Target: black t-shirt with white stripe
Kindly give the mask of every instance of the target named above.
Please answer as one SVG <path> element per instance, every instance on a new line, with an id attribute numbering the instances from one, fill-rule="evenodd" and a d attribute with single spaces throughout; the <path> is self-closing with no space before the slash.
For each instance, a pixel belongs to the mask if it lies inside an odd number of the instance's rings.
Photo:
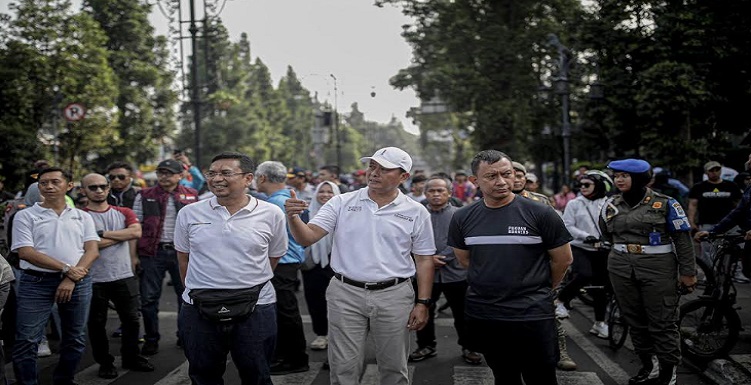
<path id="1" fill-rule="evenodd" d="M 468 274 L 469 287 L 467 291 L 465 310 L 467 316 L 476 319 L 515 321 L 526 321 L 550 319 L 554 317 L 552 285 L 549 250 L 563 245 L 573 240 L 560 217 L 551 207 L 517 197 L 509 204 L 500 208 L 487 208 L 482 200 L 460 209 L 454 214 L 449 229 L 448 244 L 453 247 L 470 251 L 470 264 Z"/>

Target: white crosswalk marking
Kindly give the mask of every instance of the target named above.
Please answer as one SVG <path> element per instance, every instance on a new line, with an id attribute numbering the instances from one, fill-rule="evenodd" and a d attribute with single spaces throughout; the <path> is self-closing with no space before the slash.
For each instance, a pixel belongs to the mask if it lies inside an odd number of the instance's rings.
<path id="1" fill-rule="evenodd" d="M 365 371 L 361 380 L 360 385 L 378 385 L 380 384 L 377 365 L 370 364 L 366 366 Z M 413 383 L 414 370 L 414 366 L 410 365 L 408 367 L 408 373 L 409 383 Z"/>
<path id="2" fill-rule="evenodd" d="M 490 368 L 486 367 L 462 366 L 455 366 L 453 380 L 454 385 L 493 385 L 495 382 Z M 559 385 L 603 385 L 603 383 L 599 378 L 595 372 L 564 372 L 558 371 L 557 374 Z"/>
<path id="3" fill-rule="evenodd" d="M 130 371 L 118 367 L 118 377 L 115 379 L 103 379 L 98 377 L 99 364 L 95 364 L 75 374 L 76 383 L 79 385 L 105 385 L 115 381 Z M 120 357 L 115 355 L 115 365 L 117 366 L 120 362 Z"/>
<path id="4" fill-rule="evenodd" d="M 575 327 L 567 320 L 561 320 L 561 322 L 569 338 L 570 338 L 606 372 L 612 378 L 618 383 L 627 383 L 630 377 L 618 364 L 613 361 L 606 355 Z"/>
<path id="5" fill-rule="evenodd" d="M 153 385 L 187 385 L 192 384 L 188 375 L 188 368 L 189 366 L 187 360 L 185 362 L 173 370 L 163 378 Z"/>
<path id="6" fill-rule="evenodd" d="M 487 367 L 454 366 L 454 376 L 453 374 L 454 385 L 494 385 L 494 378 L 491 369 Z"/>

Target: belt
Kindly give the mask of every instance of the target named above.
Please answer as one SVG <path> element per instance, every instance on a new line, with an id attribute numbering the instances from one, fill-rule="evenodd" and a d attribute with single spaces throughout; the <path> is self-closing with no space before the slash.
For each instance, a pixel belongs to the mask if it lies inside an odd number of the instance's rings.
<path id="1" fill-rule="evenodd" d="M 63 275 L 62 274 L 61 272 L 46 272 L 37 270 L 29 269 L 22 269 L 23 273 L 26 274 L 37 277 L 54 277 L 59 278 Z"/>
<path id="2" fill-rule="evenodd" d="M 674 251 L 673 244 L 657 245 L 653 246 L 651 245 L 629 244 L 614 244 L 613 249 L 620 252 L 634 254 L 661 254 L 670 253 Z"/>
<path id="3" fill-rule="evenodd" d="M 165 250 L 174 250 L 175 248 L 173 243 L 159 243 L 158 245 L 158 249 Z"/>
<path id="4" fill-rule="evenodd" d="M 363 282 L 350 279 L 338 273 L 337 272 L 334 276 L 336 279 L 350 285 L 368 290 L 381 290 L 405 282 L 411 278 L 397 278 L 376 282 Z"/>

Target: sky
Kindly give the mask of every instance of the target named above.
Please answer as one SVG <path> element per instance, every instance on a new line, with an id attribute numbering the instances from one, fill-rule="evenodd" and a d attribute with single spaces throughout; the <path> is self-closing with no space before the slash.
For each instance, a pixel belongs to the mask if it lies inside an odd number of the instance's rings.
<path id="1" fill-rule="evenodd" d="M 286 72 L 287 66 L 291 65 L 306 88 L 319 94 L 319 100 L 329 100 L 333 105 L 336 86 L 338 110 L 344 113 L 348 112 L 352 103 L 357 102 L 366 119 L 386 123 L 394 116 L 401 121 L 409 132 L 417 133 L 417 129 L 405 115 L 409 108 L 418 106 L 419 102 L 413 90 L 396 91 L 389 84 L 389 79 L 401 69 L 410 65 L 412 56 L 410 47 L 400 35 L 403 25 L 411 21 L 393 6 L 375 7 L 372 0 L 225 0 L 205 0 L 224 7 L 219 16 L 229 31 L 232 41 L 238 41 L 242 32 L 248 33 L 253 57 L 259 57 L 270 69 L 275 85 Z M 155 5 L 151 20 L 159 34 L 167 34 L 169 21 Z M 203 18 L 203 0 L 195 0 L 197 18 Z M 0 12 L 7 13 L 10 0 L 0 0 Z M 189 0 L 181 0 L 184 16 L 187 20 Z M 190 40 L 185 40 L 186 56 L 190 49 Z M 155 4 L 159 1 L 166 5 L 166 0 L 150 0 Z M 371 98 L 371 92 L 377 95 Z"/>

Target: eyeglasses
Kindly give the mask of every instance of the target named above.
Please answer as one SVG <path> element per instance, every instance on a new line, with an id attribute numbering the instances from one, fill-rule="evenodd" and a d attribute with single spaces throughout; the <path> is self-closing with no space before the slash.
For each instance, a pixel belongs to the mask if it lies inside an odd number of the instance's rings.
<path id="1" fill-rule="evenodd" d="M 205 178 L 208 179 L 212 179 L 217 176 L 220 176 L 224 178 L 230 178 L 236 175 L 243 175 L 249 173 L 247 172 L 239 172 L 223 171 L 221 172 L 209 171 L 205 173 L 204 174 Z"/>
<path id="2" fill-rule="evenodd" d="M 101 189 L 102 191 L 106 191 L 109 186 L 105 184 L 101 185 L 88 185 L 87 188 L 89 191 L 94 192 L 95 192 Z"/>
<path id="3" fill-rule="evenodd" d="M 115 175 L 110 175 L 108 176 L 109 180 L 114 180 L 118 179 L 123 181 L 126 180 L 127 176 L 123 174 L 119 174 Z"/>
<path id="4" fill-rule="evenodd" d="M 581 183 L 581 187 L 588 188 L 594 185 L 591 183 Z"/>

